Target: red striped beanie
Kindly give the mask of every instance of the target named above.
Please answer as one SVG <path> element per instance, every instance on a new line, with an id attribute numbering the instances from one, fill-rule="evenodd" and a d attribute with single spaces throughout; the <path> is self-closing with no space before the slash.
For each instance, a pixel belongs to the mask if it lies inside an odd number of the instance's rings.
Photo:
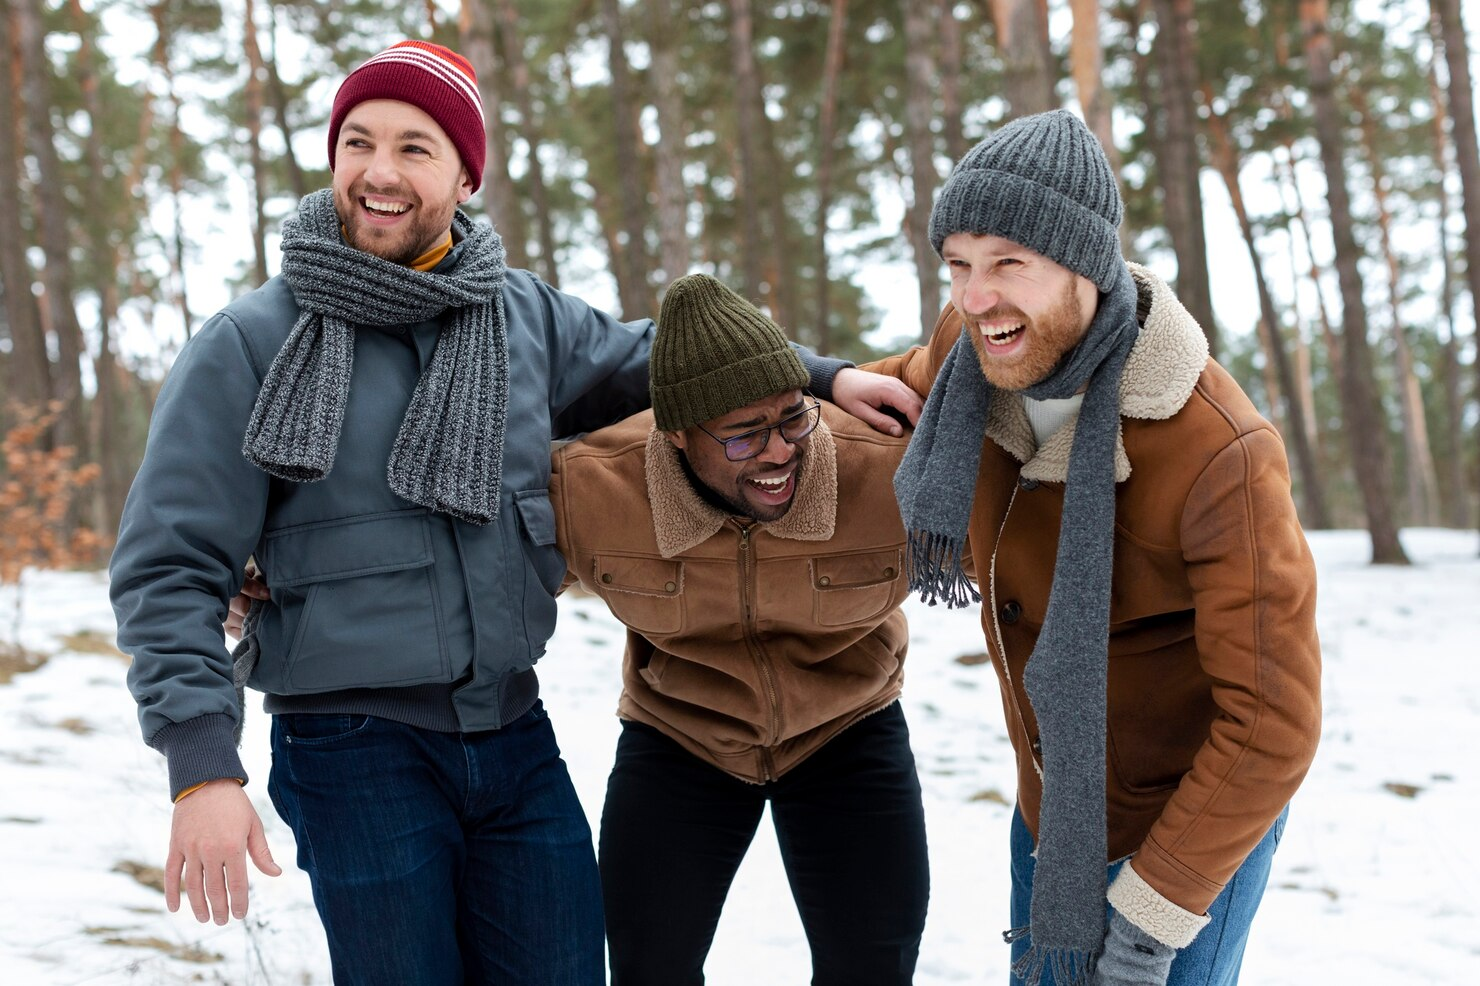
<path id="1" fill-rule="evenodd" d="M 474 69 L 467 59 L 445 47 L 424 41 L 410 40 L 397 43 L 369 59 L 349 74 L 341 85 L 333 103 L 328 134 L 329 169 L 334 169 L 338 134 L 345 117 L 357 105 L 368 100 L 387 99 L 410 103 L 430 115 L 448 135 L 471 179 L 474 191 L 480 186 L 486 150 L 483 108 Z"/>

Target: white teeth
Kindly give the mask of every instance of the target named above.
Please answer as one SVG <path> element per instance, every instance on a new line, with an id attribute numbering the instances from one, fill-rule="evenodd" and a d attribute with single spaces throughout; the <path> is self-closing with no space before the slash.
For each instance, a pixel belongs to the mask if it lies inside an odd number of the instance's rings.
<path id="1" fill-rule="evenodd" d="M 396 214 L 403 213 L 409 209 L 409 204 L 373 199 L 367 197 L 364 201 L 367 208 L 377 212 Z"/>
<path id="2" fill-rule="evenodd" d="M 992 345 L 1005 345 L 1018 335 L 1025 327 L 1022 323 L 1006 325 L 981 326 L 980 330 L 988 343 Z"/>
<path id="3" fill-rule="evenodd" d="M 764 480 L 756 479 L 749 480 L 754 484 L 761 487 L 769 492 L 779 492 L 783 489 L 790 478 L 791 474 L 788 474 L 780 478 Z"/>

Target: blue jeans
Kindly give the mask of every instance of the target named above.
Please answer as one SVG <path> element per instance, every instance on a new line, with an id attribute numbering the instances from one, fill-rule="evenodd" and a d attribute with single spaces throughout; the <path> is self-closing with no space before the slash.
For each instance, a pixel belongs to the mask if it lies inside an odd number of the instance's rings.
<path id="1" fill-rule="evenodd" d="M 541 703 L 499 731 L 442 733 L 364 715 L 281 714 L 274 717 L 269 792 L 279 813 L 297 836 L 299 866 L 308 873 L 327 937 L 336 984 L 435 986 L 494 983 L 589 986 L 605 983 L 600 887 L 589 829 Z"/>
<path id="2" fill-rule="evenodd" d="M 1167 986 L 1236 986 L 1251 924 L 1264 893 L 1272 864 L 1288 815 L 1288 805 L 1207 910 L 1210 920 L 1190 945 L 1178 952 L 1171 969 Z M 1012 928 L 1029 926 L 1031 892 L 1036 861 L 1032 855 L 1034 846 L 1032 837 L 1018 810 L 1014 811 L 1010 832 L 1012 889 L 1010 907 Z M 1013 944 L 1011 956 L 1014 962 L 1029 950 L 1030 938 L 1022 938 Z M 1114 880 L 1124 860 L 1108 866 L 1107 883 Z M 1053 976 L 1045 970 L 1041 986 L 1053 986 Z M 1023 986 L 1023 980 L 1010 975 L 1011 986 Z M 1111 910 L 1107 904 L 1107 923 Z"/>

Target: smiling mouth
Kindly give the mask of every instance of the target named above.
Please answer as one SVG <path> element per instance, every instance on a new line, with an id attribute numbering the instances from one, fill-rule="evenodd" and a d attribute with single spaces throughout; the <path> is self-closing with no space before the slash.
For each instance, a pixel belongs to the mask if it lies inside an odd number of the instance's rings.
<path id="1" fill-rule="evenodd" d="M 384 218 L 392 218 L 407 213 L 411 208 L 410 203 L 399 201 L 368 196 L 361 196 L 360 203 L 365 210 L 373 216 Z"/>
<path id="2" fill-rule="evenodd" d="M 1025 325 L 1021 323 L 983 325 L 979 327 L 982 335 L 988 346 L 997 347 L 1006 347 L 1021 337 L 1025 330 Z"/>
<path id="3" fill-rule="evenodd" d="M 783 475 L 764 479 L 746 479 L 748 485 L 770 498 L 777 498 L 789 495 L 791 491 L 794 477 L 796 472 L 794 468 Z"/>

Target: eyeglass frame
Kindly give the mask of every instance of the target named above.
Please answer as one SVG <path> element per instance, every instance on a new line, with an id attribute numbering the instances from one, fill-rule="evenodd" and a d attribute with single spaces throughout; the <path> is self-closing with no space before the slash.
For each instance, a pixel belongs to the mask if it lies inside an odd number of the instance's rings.
<path id="1" fill-rule="evenodd" d="M 760 455 L 770 446 L 770 431 L 776 431 L 787 445 L 794 445 L 810 436 L 820 422 L 822 403 L 804 391 L 804 397 L 811 399 L 813 403 L 781 419 L 774 424 L 755 429 L 724 439 L 712 434 L 700 424 L 695 425 L 703 433 L 723 446 L 727 461 L 736 462 L 748 461 Z M 764 439 L 753 453 L 736 458 L 732 456 L 730 447 L 731 443 L 747 440 L 764 432 Z M 803 433 L 793 438 L 788 438 L 781 430 L 787 423 L 815 412 L 812 425 Z"/>

